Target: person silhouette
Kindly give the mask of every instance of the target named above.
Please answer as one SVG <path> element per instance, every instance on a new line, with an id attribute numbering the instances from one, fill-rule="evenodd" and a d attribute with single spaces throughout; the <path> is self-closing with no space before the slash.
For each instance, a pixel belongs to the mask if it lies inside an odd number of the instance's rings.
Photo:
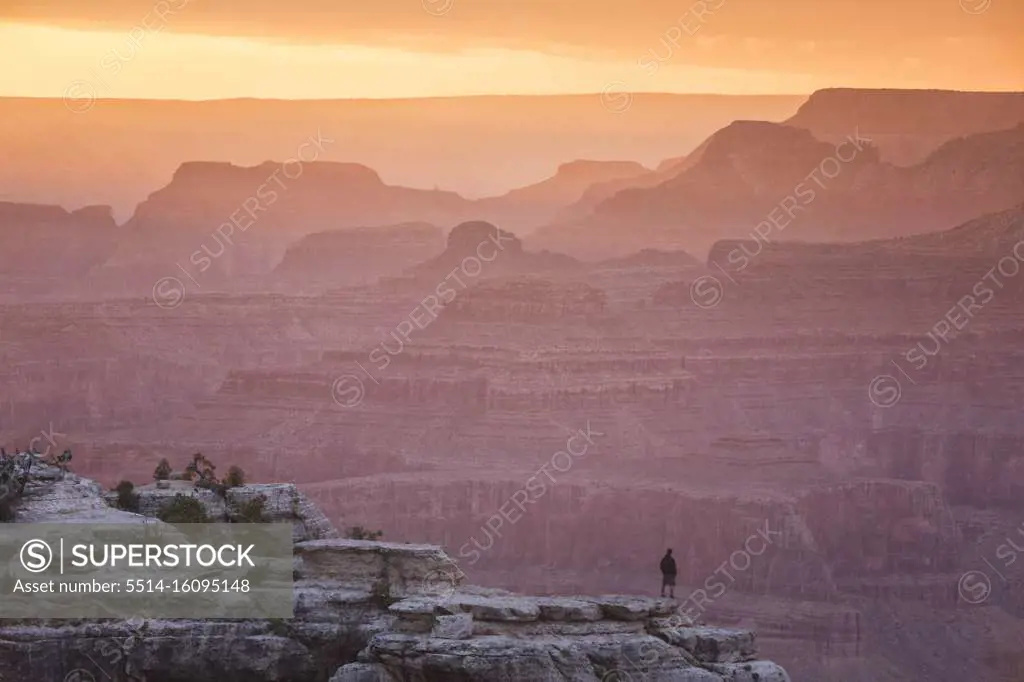
<path id="1" fill-rule="evenodd" d="M 666 553 L 662 558 L 660 564 L 660 568 L 662 575 L 661 597 L 665 597 L 665 591 L 666 585 L 669 589 L 669 597 L 674 599 L 674 590 L 677 572 L 676 562 L 672 556 L 672 549 L 667 549 Z"/>

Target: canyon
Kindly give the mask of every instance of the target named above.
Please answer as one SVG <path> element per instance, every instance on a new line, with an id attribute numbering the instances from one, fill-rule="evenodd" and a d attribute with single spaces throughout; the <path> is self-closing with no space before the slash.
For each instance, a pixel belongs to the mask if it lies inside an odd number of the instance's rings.
<path id="1" fill-rule="evenodd" d="M 1019 501 L 1024 479 L 1021 451 L 1021 279 L 1002 275 L 989 301 L 936 346 L 927 334 L 1023 236 L 1020 211 L 1007 211 L 944 233 L 884 244 L 891 261 L 878 260 L 874 244 L 768 246 L 732 277 L 683 253 L 653 252 L 554 272 L 535 267 L 534 254 L 515 241 L 474 272 L 457 271 L 473 244 L 498 233 L 482 222 L 459 228 L 438 257 L 376 286 L 342 287 L 317 296 L 192 294 L 171 310 L 138 300 L 5 306 L 4 353 L 10 391 L 0 409 L 5 443 L 24 443 L 47 428 L 75 451 L 76 470 L 111 485 L 122 478 L 145 482 L 162 455 L 175 463 L 194 451 L 244 467 L 257 480 L 293 482 L 335 522 L 382 529 L 388 540 L 438 543 L 475 584 L 536 594 L 654 593 L 657 556 L 669 545 L 680 559 L 679 597 L 690 611 L 716 623 L 757 629 L 762 652 L 800 680 L 995 680 L 1017 668 L 1023 613 L 1012 565 L 999 577 L 985 566 L 1024 519 Z M 986 571 L 992 583 L 983 603 L 966 602 L 961 579 L 969 571 Z M 436 316 L 418 312 L 454 267 L 464 286 L 447 277 L 454 297 Z M 694 294 L 694 282 L 718 275 L 715 305 Z M 962 253 L 962 241 L 990 245 L 979 253 Z M 991 618 L 1003 623 L 998 636 L 986 634 Z M 726 241 L 711 250 L 720 255 L 736 247 Z M 927 359 L 919 369 L 907 357 Z"/>
<path id="2" fill-rule="evenodd" d="M 456 613 L 413 600 L 387 616 L 407 629 L 345 651 L 350 668 L 334 682 L 362 682 L 403 660 L 446 680 L 451 662 L 506 655 L 475 640 L 481 637 L 584 636 L 573 622 L 598 623 L 606 635 L 655 636 L 640 620 L 660 618 L 657 560 L 671 546 L 678 561 L 678 611 L 695 622 L 757 635 L 757 652 L 796 679 L 836 682 L 1007 682 L 1024 676 L 1024 578 L 1017 560 L 1024 524 L 1024 381 L 1022 104 L 1020 94 L 825 90 L 806 100 L 774 100 L 777 115 L 717 124 L 670 145 L 657 138 L 664 162 L 564 161 L 623 157 L 581 149 L 489 200 L 420 186 L 352 153 L 305 164 L 302 176 L 244 230 L 226 224 L 282 164 L 263 157 L 170 163 L 127 220 L 114 220 L 132 185 L 115 201 L 74 186 L 85 207 L 0 204 L 0 383 L 0 442 L 8 448 L 74 452 L 73 471 L 108 488 L 124 479 L 147 484 L 160 457 L 179 469 L 195 451 L 323 511 L 315 526 L 380 528 L 387 550 L 329 537 L 331 553 L 385 553 L 409 546 L 457 568 L 474 587 Z M 240 667 L 291 651 L 304 674 L 326 679 L 327 670 L 261 625 L 208 624 L 211 652 Z M 809 171 L 858 134 L 870 140 L 806 209 L 784 220 L 786 202 Z M 618 605 L 559 604 L 575 617 L 550 621 L 551 600 L 579 594 L 628 594 L 647 610 L 639 621 L 603 617 Z M 565 665 L 600 679 L 618 669 L 607 651 L 580 644 Z M 560 659 L 542 646 L 528 667 L 501 672 L 555 680 Z M 709 633 L 667 643 L 687 665 Z M 466 633 L 465 611 L 474 612 L 471 639 L 423 637 L 427 632 Z M 170 624 L 166 641 L 145 654 L 153 667 L 176 641 Z M 247 642 L 237 656 L 219 648 L 234 636 Z M 730 671 L 734 680 L 756 679 L 752 670 Z M 202 679 L 184 663 L 178 679 Z"/>

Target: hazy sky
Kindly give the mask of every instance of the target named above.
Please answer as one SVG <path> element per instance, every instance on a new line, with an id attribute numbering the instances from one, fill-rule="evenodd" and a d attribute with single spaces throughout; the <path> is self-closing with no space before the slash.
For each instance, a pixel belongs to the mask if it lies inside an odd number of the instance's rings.
<path id="1" fill-rule="evenodd" d="M 1024 0 L 1011 0 L 567 0 L 0 0 L 0 95 L 61 96 L 71 87 L 102 97 L 210 98 L 225 97 L 389 97 L 494 93 L 598 92 L 608 87 L 638 91 L 749 93 L 804 93 L 820 87 L 839 86 L 1024 90 L 1024 45 L 1018 35 L 1024 20 Z"/>

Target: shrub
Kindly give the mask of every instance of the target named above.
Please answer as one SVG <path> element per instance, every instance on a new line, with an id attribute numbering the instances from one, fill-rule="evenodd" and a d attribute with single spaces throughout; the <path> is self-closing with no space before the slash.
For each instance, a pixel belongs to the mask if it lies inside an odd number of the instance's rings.
<path id="1" fill-rule="evenodd" d="M 134 493 L 134 485 L 131 481 L 125 480 L 121 480 L 114 489 L 117 494 L 117 508 L 123 510 L 133 512 L 138 512 L 139 508 L 139 496 Z"/>
<path id="2" fill-rule="evenodd" d="M 6 490 L 0 490 L 0 523 L 5 523 L 14 522 L 16 515 L 15 508 L 17 500 L 15 496 L 8 494 Z"/>
<path id="3" fill-rule="evenodd" d="M 0 522 L 10 522 L 14 520 L 15 514 L 15 508 L 29 479 L 29 474 L 33 461 L 32 456 L 22 453 L 8 454 L 0 447 Z"/>
<path id="4" fill-rule="evenodd" d="M 229 469 L 224 481 L 227 488 L 232 488 L 245 485 L 246 477 L 244 470 L 242 468 L 233 465 Z"/>
<path id="5" fill-rule="evenodd" d="M 164 505 L 157 517 L 162 521 L 173 524 L 186 523 L 206 523 L 210 521 L 203 506 L 196 498 L 177 493 L 171 501 Z"/>
<path id="6" fill-rule="evenodd" d="M 248 500 L 240 505 L 238 513 L 238 523 L 267 523 L 268 521 L 264 516 L 264 512 L 266 501 L 266 496 L 260 495 Z"/>
<path id="7" fill-rule="evenodd" d="M 195 452 L 192 457 L 192 462 L 185 468 L 199 478 L 199 483 L 217 483 L 216 466 L 200 452 Z M 209 485 L 204 487 L 213 487 Z"/>
<path id="8" fill-rule="evenodd" d="M 162 458 L 154 471 L 153 478 L 156 480 L 167 480 L 170 476 L 172 472 L 171 466 L 166 458 Z"/>
<path id="9" fill-rule="evenodd" d="M 285 620 L 278 618 L 272 618 L 267 620 L 268 630 L 274 635 L 280 637 L 291 637 L 291 630 L 288 624 Z"/>
<path id="10" fill-rule="evenodd" d="M 361 526 L 355 526 L 348 529 L 346 533 L 346 539 L 375 541 L 378 540 L 384 535 L 382 530 L 372 531 L 365 529 Z"/>

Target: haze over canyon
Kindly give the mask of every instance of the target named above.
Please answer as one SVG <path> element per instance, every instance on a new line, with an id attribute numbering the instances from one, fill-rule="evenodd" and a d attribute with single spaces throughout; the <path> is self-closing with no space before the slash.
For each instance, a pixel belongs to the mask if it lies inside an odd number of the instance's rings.
<path id="1" fill-rule="evenodd" d="M 835 2 L 833 27 L 804 3 L 782 1 L 791 25 L 741 0 L 628 9 L 595 2 L 589 24 L 578 2 L 487 11 L 467 0 L 347 10 L 255 4 L 244 19 L 176 0 L 146 23 L 112 4 L 88 17 L 67 3 L 0 10 L 0 25 L 20 51 L 38 31 L 62 36 L 40 78 L 0 80 L 0 355 L 0 445 L 40 462 L 8 519 L 16 523 L 167 521 L 167 502 L 180 492 L 199 502 L 205 521 L 248 523 L 256 497 L 268 521 L 294 524 L 295 619 L 159 619 L 117 665 L 91 667 L 99 641 L 121 636 L 121 620 L 0 620 L 0 680 L 96 680 L 317 682 L 531 680 L 802 682 L 1016 682 L 1024 673 L 1024 355 L 1024 99 L 1019 48 L 1006 33 L 1020 9 L 998 0 L 938 3 L 931 29 L 922 2 L 896 2 L 875 37 L 847 2 Z M 86 43 L 103 31 L 137 37 L 121 77 L 100 66 L 110 91 L 66 79 Z M 245 480 L 204 490 L 203 461 L 243 469 Z M 940 48 L 951 39 L 990 68 L 975 81 Z M 670 547 L 678 567 L 673 600 L 659 598 L 659 560 Z M 320 100 L 290 91 L 333 68 L 353 93 L 325 83 Z M 295 60 L 259 81 L 250 69 L 277 55 Z M 389 75 L 414 54 L 424 56 L 421 78 Z M 176 75 L 159 49 L 187 47 Z M 722 89 L 686 90 L 686 76 L 716 80 Z M 364 59 L 379 69 L 377 85 L 354 75 Z M 234 76 L 202 75 L 200 56 Z M 906 58 L 890 24 L 908 25 Z M 658 655 L 637 668 L 633 653 L 647 646 Z M 591 74 L 608 67 L 607 87 L 591 87 Z M 646 76 L 636 58 L 661 54 Z M 507 50 L 505 62 L 474 50 Z M 164 458 L 176 474 L 153 472 Z"/>

